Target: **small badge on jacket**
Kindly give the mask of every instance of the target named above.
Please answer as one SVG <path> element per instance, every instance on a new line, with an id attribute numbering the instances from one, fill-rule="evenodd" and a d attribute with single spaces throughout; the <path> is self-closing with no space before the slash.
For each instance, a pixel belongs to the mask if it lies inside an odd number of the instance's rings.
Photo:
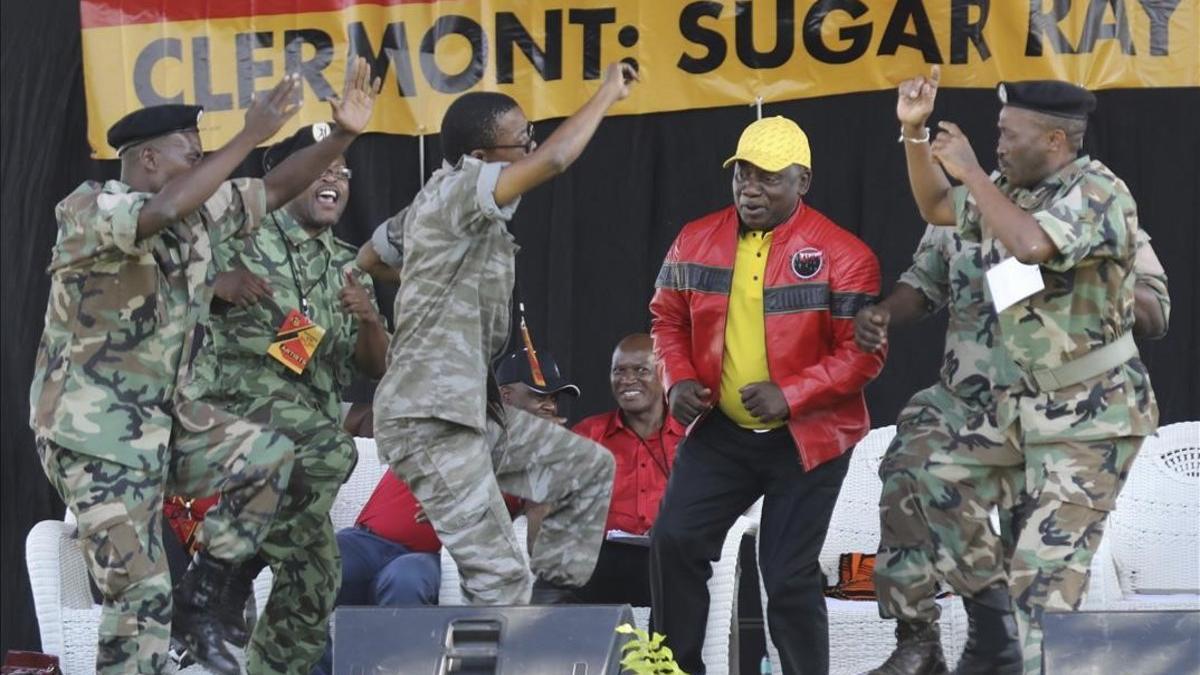
<path id="1" fill-rule="evenodd" d="M 795 252 L 791 259 L 791 267 L 796 276 L 801 279 L 810 279 L 818 275 L 823 266 L 823 252 L 818 249 L 810 247 L 806 247 Z"/>

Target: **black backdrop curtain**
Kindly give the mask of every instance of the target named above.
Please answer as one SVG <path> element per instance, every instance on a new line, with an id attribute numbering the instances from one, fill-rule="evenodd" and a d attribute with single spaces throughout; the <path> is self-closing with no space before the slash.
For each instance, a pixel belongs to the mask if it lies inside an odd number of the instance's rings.
<path id="1" fill-rule="evenodd" d="M 730 203 L 730 175 L 719 167 L 754 114 L 749 106 L 607 119 L 582 158 L 566 175 L 525 197 L 513 226 L 522 248 L 517 261 L 530 325 L 537 344 L 552 351 L 584 393 L 569 412 L 574 419 L 612 407 L 607 380 L 609 353 L 621 335 L 648 329 L 647 303 L 663 253 L 684 222 Z M 24 537 L 37 520 L 62 517 L 62 507 L 41 472 L 28 427 L 27 393 L 48 290 L 44 271 L 55 235 L 53 206 L 83 179 L 117 177 L 117 163 L 92 161 L 86 143 L 78 6 L 70 2 L 3 3 L 2 27 L 0 247 L 2 258 L 2 422 L 0 426 L 0 498 L 2 502 L 2 648 L 37 648 L 38 639 L 24 562 Z M 1197 299 L 1200 214 L 1200 88 L 1101 92 L 1085 147 L 1125 179 L 1138 200 L 1141 218 L 1170 276 L 1174 317 L 1166 339 L 1140 345 L 1150 368 L 1165 423 L 1200 417 Z M 765 105 L 763 113 L 789 115 L 805 128 L 813 145 L 814 181 L 808 202 L 866 241 L 881 258 L 885 293 L 906 266 L 923 229 L 908 191 L 891 91 Z M 374 135 L 361 138 L 348 154 L 354 173 L 352 202 L 336 233 L 352 243 L 361 243 L 377 223 L 407 203 L 420 185 L 417 138 Z M 867 390 L 874 426 L 889 425 L 910 393 L 936 379 L 944 318 L 896 334 L 886 371 Z M 997 101 L 990 90 L 943 90 L 935 118 L 956 121 L 966 130 L 985 166 L 993 166 Z M 426 175 L 441 159 L 436 137 L 427 138 Z M 244 173 L 256 173 L 257 153 L 243 167 Z M 557 122 L 536 125 L 543 139 Z"/>

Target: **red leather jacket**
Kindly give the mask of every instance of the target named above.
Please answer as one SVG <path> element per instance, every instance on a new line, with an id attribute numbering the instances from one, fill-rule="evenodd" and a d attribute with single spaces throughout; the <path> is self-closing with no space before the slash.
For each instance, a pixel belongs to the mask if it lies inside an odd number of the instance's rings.
<path id="1" fill-rule="evenodd" d="M 790 408 L 788 426 L 806 471 L 843 454 L 869 431 L 869 418 L 862 390 L 882 369 L 885 355 L 863 353 L 853 341 L 853 318 L 860 308 L 874 301 L 880 291 L 879 261 L 864 243 L 803 202 L 789 220 L 775 228 L 764 279 L 764 304 L 767 362 L 772 381 L 781 388 Z M 656 283 L 656 292 L 650 304 L 655 352 L 664 370 L 664 385 L 669 389 L 678 382 L 694 378 L 718 395 L 722 370 L 725 328 L 739 226 L 735 208 L 731 206 L 685 225 L 666 256 Z"/>

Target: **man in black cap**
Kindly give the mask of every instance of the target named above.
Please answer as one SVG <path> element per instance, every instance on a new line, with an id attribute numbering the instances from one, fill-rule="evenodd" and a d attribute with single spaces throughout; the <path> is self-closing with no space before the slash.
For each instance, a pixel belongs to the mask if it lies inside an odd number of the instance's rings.
<path id="1" fill-rule="evenodd" d="M 1098 546 L 1107 512 L 1111 510 L 1143 438 L 1157 428 L 1157 408 L 1147 371 L 1133 341 L 1138 225 L 1135 202 L 1124 183 L 1100 162 L 1079 154 L 1088 116 L 1097 102 L 1088 90 L 1058 81 L 1001 83 L 997 93 L 1003 106 L 999 115 L 998 170 L 989 176 L 980 166 L 962 130 L 946 121 L 932 143 L 925 123 L 933 108 L 939 76 L 936 65 L 930 77 L 918 77 L 900 84 L 897 110 L 913 196 L 923 217 L 933 225 L 956 226 L 962 239 L 978 243 L 996 337 L 995 352 L 1015 363 L 1019 375 L 1007 387 L 989 382 L 999 440 L 970 434 L 959 441 L 978 456 L 1003 443 L 1015 448 L 1012 464 L 996 471 L 1017 470 L 1024 479 L 1024 492 L 1014 510 L 1015 543 L 1008 559 L 1010 603 L 1002 593 L 975 593 L 966 605 L 973 624 L 982 619 L 997 625 L 1015 622 L 1021 642 L 1024 673 L 1041 673 L 1042 613 L 1079 609 L 1085 591 L 1091 557 Z M 987 513 L 963 509 L 962 519 L 987 519 Z M 908 672 L 884 665 L 879 673 Z M 934 495 L 944 503 L 957 495 Z M 983 532 L 986 528 L 973 525 L 962 529 Z M 963 183 L 952 188 L 947 175 Z"/>
<path id="2" fill-rule="evenodd" d="M 228 640 L 243 647 L 249 638 L 242 615 L 255 576 L 268 564 L 275 572 L 270 598 L 255 629 L 248 656 L 254 672 L 308 672 L 321 654 L 340 576 L 338 549 L 328 514 L 339 487 L 349 475 L 358 454 L 353 440 L 340 425 L 340 393 L 358 373 L 376 379 L 384 373 L 388 336 L 374 300 L 370 278 L 354 264 L 357 249 L 333 236 L 332 229 L 349 203 L 351 170 L 340 155 L 302 193 L 272 213 L 252 236 L 237 239 L 217 249 L 213 307 L 204 345 L 197 356 L 186 394 L 282 433 L 295 444 L 295 463 L 281 505 L 258 554 L 241 563 L 216 608 L 232 629 Z M 264 155 L 264 169 L 268 174 L 284 161 L 336 133 L 336 126 L 325 122 L 301 127 L 295 134 L 271 147 Z M 296 329 L 317 337 L 312 342 L 298 341 L 305 349 L 299 360 L 291 358 Z M 291 321 L 301 321 L 305 327 L 292 327 Z"/>
<path id="3" fill-rule="evenodd" d="M 352 62 L 343 99 L 331 104 L 341 131 L 286 162 L 262 180 L 225 180 L 254 147 L 272 137 L 297 110 L 298 76 L 289 76 L 248 108 L 243 129 L 225 146 L 204 158 L 197 127 L 202 109 L 195 106 L 159 106 L 131 113 L 109 129 L 108 140 L 121 154 L 121 179 L 101 184 L 86 182 L 56 207 L 59 231 L 50 266 L 51 292 L 30 395 L 31 421 L 45 472 L 78 521 L 79 539 L 93 577 L 104 599 L 96 667 L 99 673 L 157 673 L 166 671 L 171 618 L 180 624 L 182 640 L 196 659 L 218 673 L 239 673 L 240 667 L 224 644 L 221 622 L 209 611 L 235 563 L 252 555 L 261 543 L 291 472 L 292 442 L 262 426 L 188 398 L 179 386 L 188 379 L 187 359 L 196 326 L 204 321 L 210 307 L 213 244 L 255 229 L 265 214 L 292 199 L 343 151 L 368 122 L 375 98 L 364 59 Z M 200 538 L 205 547 L 182 580 L 172 617 L 172 592 L 158 517 L 165 491 L 186 494 L 223 493 L 224 497 L 206 521 Z"/>
<path id="4" fill-rule="evenodd" d="M 581 394 L 578 386 L 569 382 L 561 373 L 555 359 L 550 353 L 523 348 L 509 353 L 498 361 L 495 368 L 497 384 L 504 403 L 529 412 L 561 425 L 565 423 L 565 418 L 559 416 L 559 395 L 565 392 L 577 398 Z"/>

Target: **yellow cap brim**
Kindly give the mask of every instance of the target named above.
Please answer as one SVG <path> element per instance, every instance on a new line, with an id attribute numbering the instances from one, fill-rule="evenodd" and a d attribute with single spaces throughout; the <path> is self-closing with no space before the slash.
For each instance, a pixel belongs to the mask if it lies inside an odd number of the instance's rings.
<path id="1" fill-rule="evenodd" d="M 781 171 L 798 162 L 786 162 L 784 163 L 774 162 L 768 159 L 759 159 L 735 154 L 722 164 L 722 168 L 727 168 L 736 161 L 744 161 L 752 164 L 762 170 L 774 173 Z"/>

